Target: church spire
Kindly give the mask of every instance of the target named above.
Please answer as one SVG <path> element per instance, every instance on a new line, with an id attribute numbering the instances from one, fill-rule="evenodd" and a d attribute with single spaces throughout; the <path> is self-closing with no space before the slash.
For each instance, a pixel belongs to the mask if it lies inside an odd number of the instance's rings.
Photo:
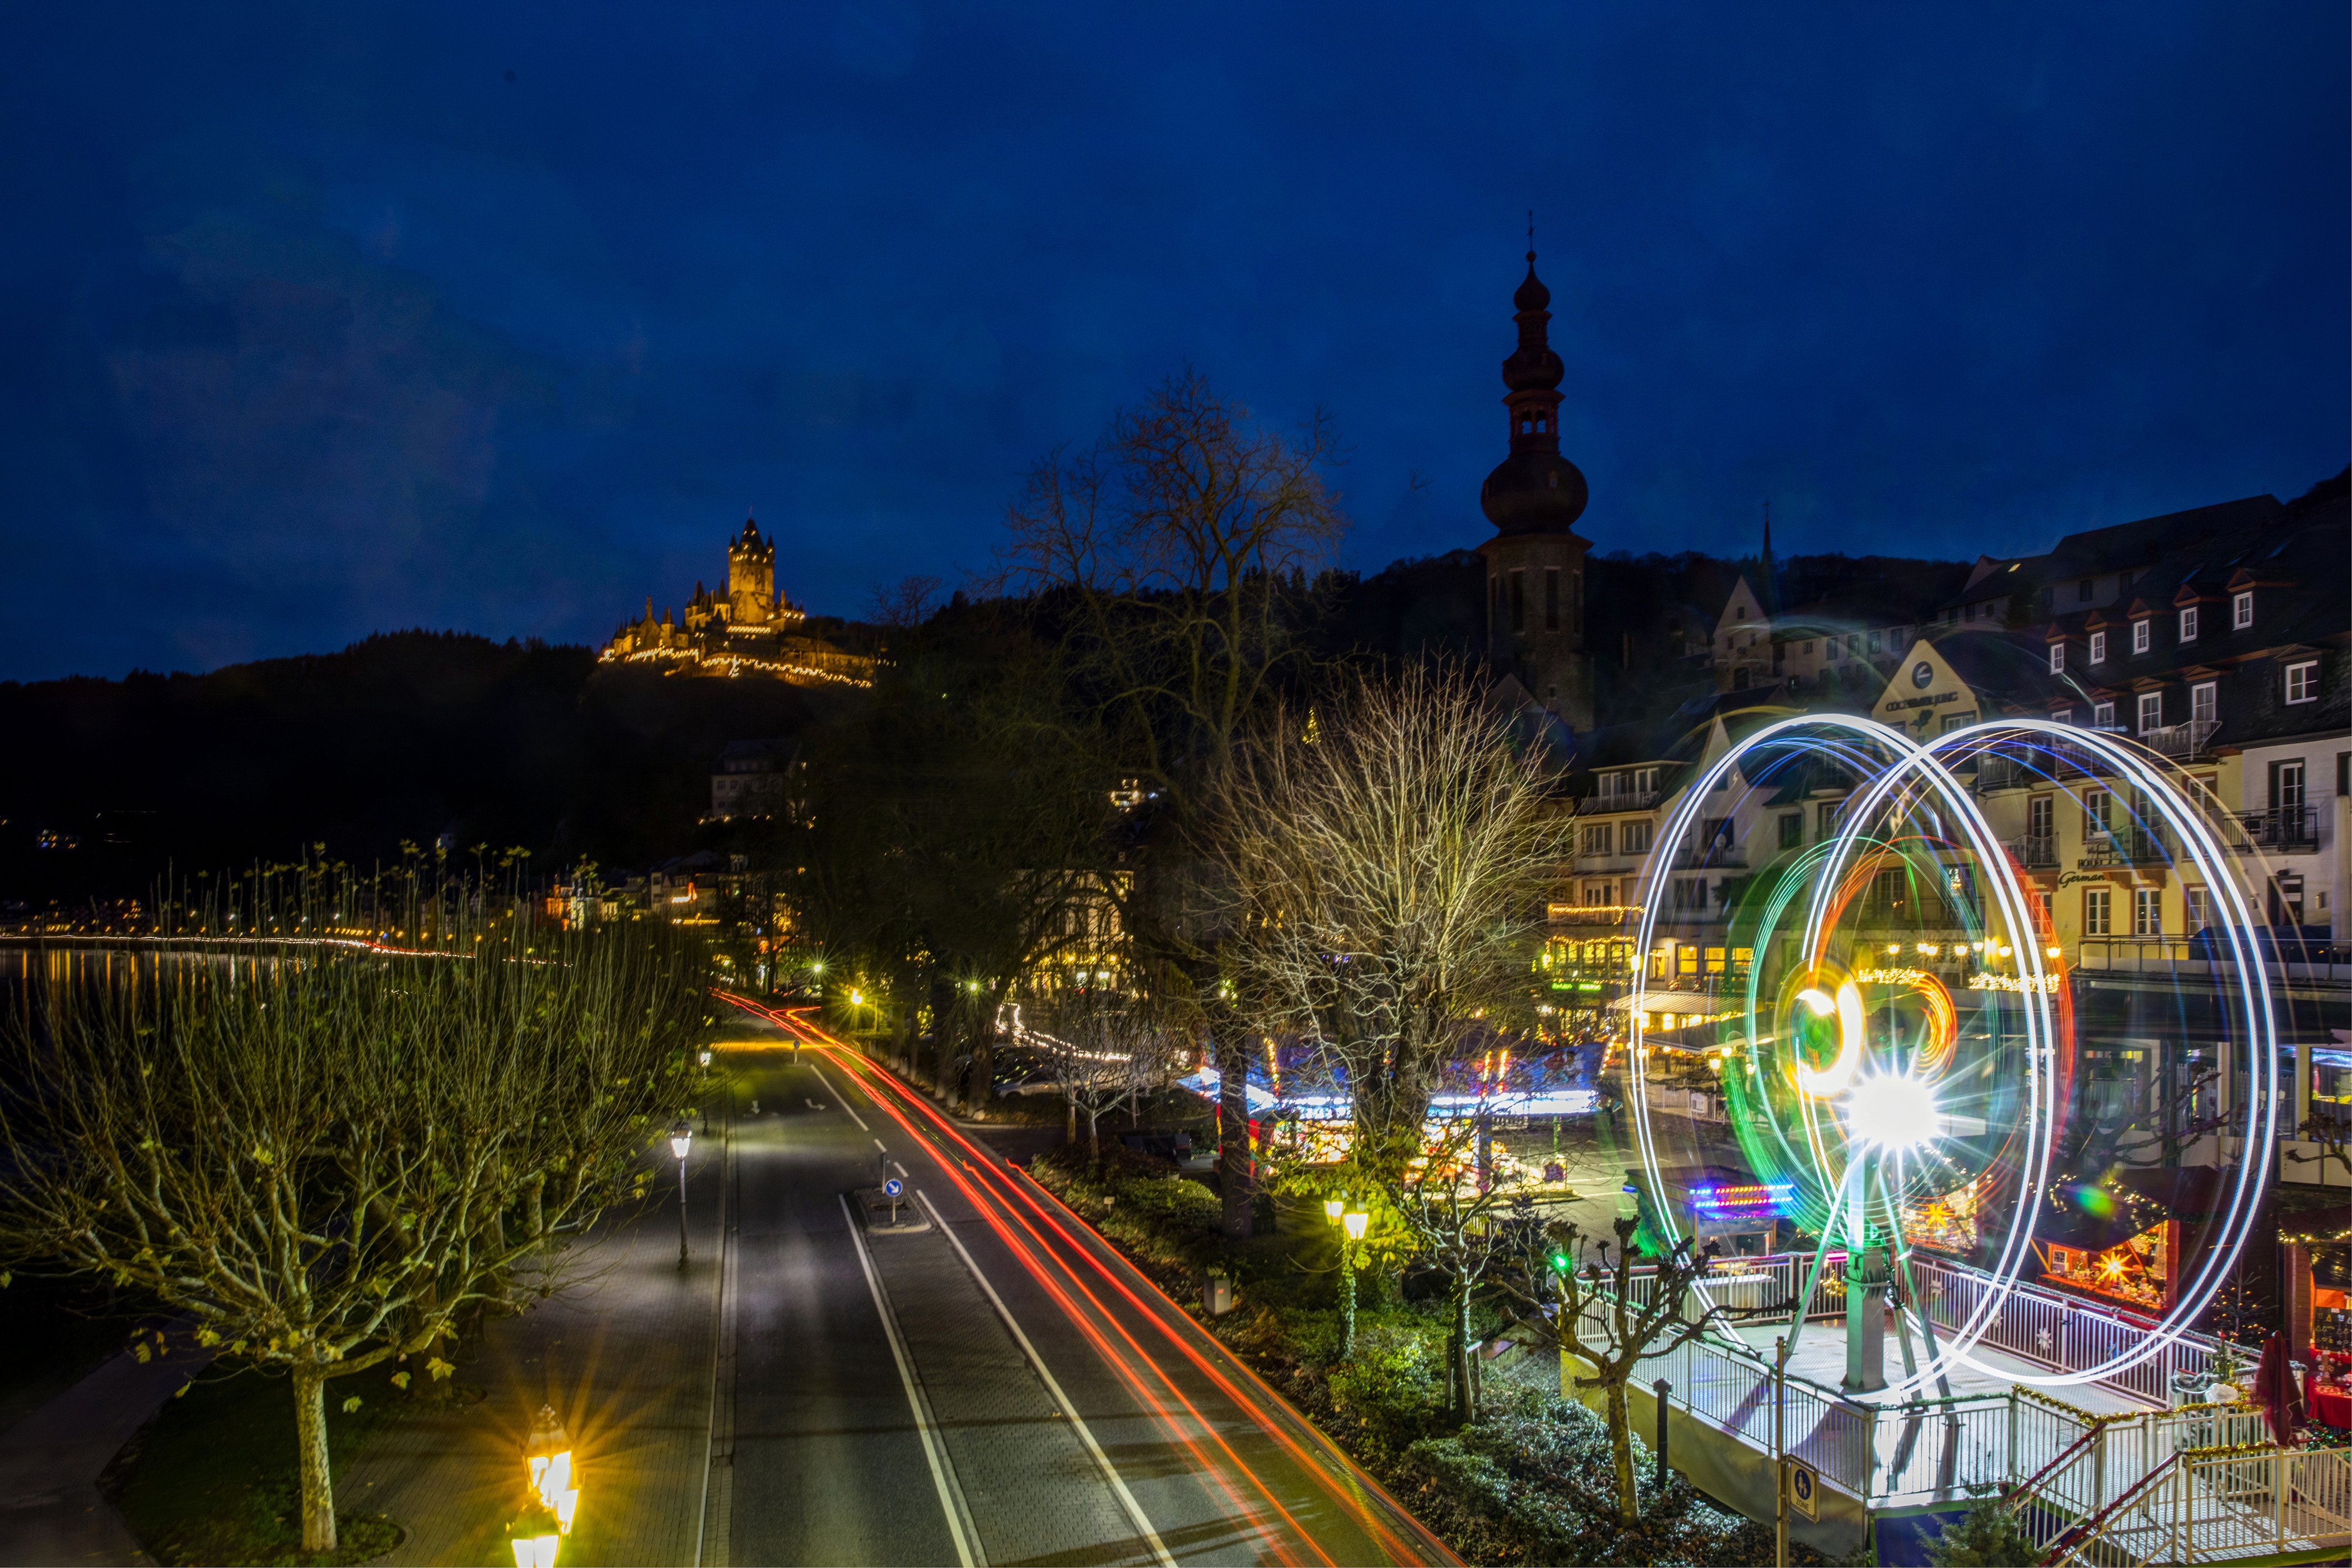
<path id="1" fill-rule="evenodd" d="M 1502 364 L 1510 455 L 1490 474 L 1481 494 L 1482 509 L 1499 530 L 1506 533 L 1566 531 L 1583 511 L 1589 494 L 1585 478 L 1573 463 L 1560 457 L 1558 421 L 1564 363 L 1549 343 L 1550 291 L 1537 275 L 1530 212 L 1526 275 L 1512 297 L 1517 344 Z"/>

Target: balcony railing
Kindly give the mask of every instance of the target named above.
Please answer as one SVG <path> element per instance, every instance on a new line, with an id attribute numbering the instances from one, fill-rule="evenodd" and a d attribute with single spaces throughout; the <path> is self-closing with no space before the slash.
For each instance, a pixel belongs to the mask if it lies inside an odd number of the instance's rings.
<path id="1" fill-rule="evenodd" d="M 1577 815 L 1587 815 L 1654 809 L 1665 796 L 1663 789 L 1639 792 L 1595 795 L 1581 798 L 1576 804 Z"/>
<path id="2" fill-rule="evenodd" d="M 2203 755 L 2208 743 L 2219 726 L 2218 719 L 2206 718 L 2142 731 L 2138 738 L 2142 743 L 2168 757 L 2186 760 Z"/>
<path id="3" fill-rule="evenodd" d="M 2094 832 L 2087 836 L 2078 868 L 2086 869 L 2168 863 L 2171 858 L 2169 848 L 2161 835 L 2136 827 Z"/>
<path id="4" fill-rule="evenodd" d="M 2055 834 L 2028 834 L 2006 846 L 2021 864 L 2028 868 L 2054 868 L 2058 862 Z"/>
<path id="5" fill-rule="evenodd" d="M 2246 837 L 2245 850 L 2290 853 L 2309 852 L 2316 850 L 2315 809 L 2307 805 L 2235 814 Z"/>
<path id="6" fill-rule="evenodd" d="M 1725 868 L 1741 869 L 1748 866 L 1746 852 L 1734 843 L 1727 840 L 1713 840 L 1705 844 L 1685 846 L 1675 854 L 1672 862 L 1674 868 L 1683 870 Z"/>

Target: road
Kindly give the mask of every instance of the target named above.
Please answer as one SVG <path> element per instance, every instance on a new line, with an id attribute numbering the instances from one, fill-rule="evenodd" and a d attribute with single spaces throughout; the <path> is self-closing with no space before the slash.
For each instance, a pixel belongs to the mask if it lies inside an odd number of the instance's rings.
<path id="1" fill-rule="evenodd" d="M 803 1045 L 738 1053 L 739 1092 L 711 1487 L 701 1561 L 709 1563 L 1451 1563 L 1453 1556 L 1258 1379 L 1048 1194 L 883 1069 L 794 1016 L 768 1015 Z M 899 1177 L 909 1197 L 898 1227 L 862 1223 L 846 1194 Z"/>

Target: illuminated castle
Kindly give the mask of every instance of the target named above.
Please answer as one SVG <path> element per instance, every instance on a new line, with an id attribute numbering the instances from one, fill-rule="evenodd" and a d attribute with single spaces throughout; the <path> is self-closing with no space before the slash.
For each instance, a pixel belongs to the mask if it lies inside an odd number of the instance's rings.
<path id="1" fill-rule="evenodd" d="M 620 627 L 600 655 L 604 661 L 667 664 L 668 673 L 723 676 L 761 675 L 802 684 L 836 683 L 870 686 L 876 660 L 848 652 L 803 630 L 806 612 L 779 594 L 775 586 L 775 546 L 748 516 L 741 531 L 729 542 L 726 594 L 713 595 L 699 581 L 681 620 L 667 608 L 656 622 L 649 597 L 643 618 Z"/>

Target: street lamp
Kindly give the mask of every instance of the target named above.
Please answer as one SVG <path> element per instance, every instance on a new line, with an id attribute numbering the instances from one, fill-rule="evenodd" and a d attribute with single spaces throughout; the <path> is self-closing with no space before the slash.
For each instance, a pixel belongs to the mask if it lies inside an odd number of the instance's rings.
<path id="1" fill-rule="evenodd" d="M 1325 1200 L 1327 1216 L 1341 1227 L 1343 1237 L 1340 1246 L 1342 1282 L 1342 1339 L 1340 1359 L 1351 1358 L 1355 1336 L 1356 1296 L 1353 1258 L 1355 1248 L 1366 1233 L 1370 1215 L 1364 1209 L 1348 1210 L 1344 1197 Z"/>
<path id="2" fill-rule="evenodd" d="M 669 1140 L 670 1147 L 678 1163 L 678 1211 L 680 1247 L 678 1268 L 682 1272 L 688 1268 L 688 1257 L 686 1200 L 686 1163 L 693 1136 L 693 1125 L 682 1115 L 672 1126 Z"/>
<path id="3" fill-rule="evenodd" d="M 581 1490 L 569 1436 L 551 1405 L 543 1405 L 527 1439 L 524 1454 L 530 1502 L 522 1514 L 509 1526 L 508 1534 L 517 1568 L 555 1568 L 561 1537 L 571 1531 Z"/>

